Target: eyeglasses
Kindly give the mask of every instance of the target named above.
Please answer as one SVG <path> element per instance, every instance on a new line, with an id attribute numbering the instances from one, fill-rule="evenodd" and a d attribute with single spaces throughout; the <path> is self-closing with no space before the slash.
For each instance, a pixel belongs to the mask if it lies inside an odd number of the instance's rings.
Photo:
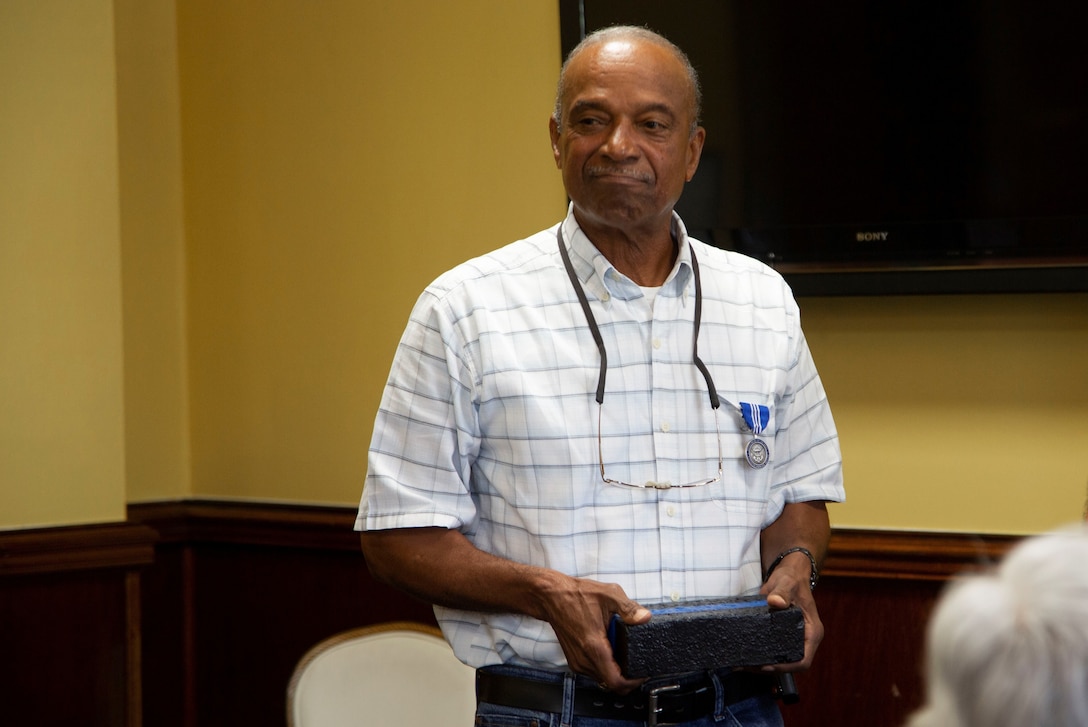
<path id="1" fill-rule="evenodd" d="M 650 481 L 641 485 L 628 483 L 621 480 L 610 478 L 606 474 L 603 455 L 602 424 L 603 405 L 607 370 L 607 355 L 601 335 L 584 291 L 578 280 L 565 245 L 561 225 L 557 230 L 557 239 L 561 256 L 568 276 L 575 291 L 600 355 L 600 365 L 596 395 L 598 406 L 598 452 L 601 477 L 606 484 L 643 489 L 666 489 L 705 486 L 721 479 L 723 471 L 723 460 L 718 411 L 720 400 L 709 371 L 698 355 L 697 349 L 702 307 L 702 295 L 700 271 L 693 247 L 689 244 L 695 288 L 695 300 L 692 361 L 705 379 L 714 416 L 718 453 L 718 468 L 715 476 L 683 484 Z"/>
<path id="2" fill-rule="evenodd" d="M 599 402 L 598 419 L 598 446 L 600 473 L 603 481 L 607 484 L 640 489 L 665 489 L 698 487 L 711 484 L 721 479 L 723 472 L 723 462 L 721 438 L 718 423 L 718 409 L 714 408 L 715 431 L 717 440 L 718 458 L 717 475 L 691 482 L 682 484 L 676 484 L 666 481 L 648 481 L 643 484 L 634 484 L 611 478 L 606 474 L 603 454 L 602 429 L 601 425 L 603 408 L 603 402 Z"/>

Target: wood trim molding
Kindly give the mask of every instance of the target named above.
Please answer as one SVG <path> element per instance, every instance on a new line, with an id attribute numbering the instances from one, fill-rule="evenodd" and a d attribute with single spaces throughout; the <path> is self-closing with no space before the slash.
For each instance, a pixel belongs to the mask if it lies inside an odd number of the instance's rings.
<path id="1" fill-rule="evenodd" d="M 359 535 L 353 531 L 357 509 L 344 506 L 322 506 L 206 500 L 184 500 L 180 501 L 129 504 L 128 520 L 152 528 L 158 532 L 161 542 L 190 544 L 199 543 L 253 545 L 355 552 L 360 552 Z"/>
<path id="2" fill-rule="evenodd" d="M 0 532 L 0 577 L 16 575 L 63 572 L 107 568 L 131 568 L 152 564 L 154 557 L 154 544 L 158 536 L 153 529 L 136 523 L 128 522 L 39 528 L 24 530 Z"/>
<path id="3" fill-rule="evenodd" d="M 823 576 L 923 580 L 946 580 L 960 573 L 989 566 L 1000 560 L 1004 555 L 1020 538 L 1015 536 L 956 533 L 834 529 L 822 572 Z"/>
<path id="4" fill-rule="evenodd" d="M 205 500 L 184 500 L 167 502 L 130 504 L 129 520 L 155 529 L 164 543 L 203 543 L 236 544 L 359 552 L 359 538 L 353 530 L 356 511 L 354 507 L 275 504 Z M 834 529 L 823 575 L 836 577 L 929 580 L 945 580 L 961 572 L 991 564 L 1000 559 L 1019 538 L 1015 536 L 934 532 Z"/>

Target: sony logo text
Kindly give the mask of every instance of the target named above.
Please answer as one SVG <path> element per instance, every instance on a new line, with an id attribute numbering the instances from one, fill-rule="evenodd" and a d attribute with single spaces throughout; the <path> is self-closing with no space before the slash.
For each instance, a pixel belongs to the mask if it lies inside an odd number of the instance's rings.
<path id="1" fill-rule="evenodd" d="M 887 241 L 889 234 L 887 231 L 880 231 L 876 232 L 856 232 L 856 240 L 860 242 L 881 241 Z"/>

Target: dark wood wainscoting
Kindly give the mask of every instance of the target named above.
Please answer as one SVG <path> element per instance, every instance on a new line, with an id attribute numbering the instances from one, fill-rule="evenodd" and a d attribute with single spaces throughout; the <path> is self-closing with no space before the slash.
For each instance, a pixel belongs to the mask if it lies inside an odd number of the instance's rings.
<path id="1" fill-rule="evenodd" d="M 923 701 L 923 657 L 925 630 L 931 611 L 946 582 L 955 575 L 988 566 L 999 560 L 1017 539 L 1004 536 L 978 536 L 957 534 L 838 530 L 833 533 L 829 554 L 816 596 L 826 633 L 811 671 L 795 676 L 802 702 L 783 709 L 787 727 L 899 727 Z"/>
<path id="2" fill-rule="evenodd" d="M 393 619 L 434 623 L 430 607 L 371 580 L 361 554 L 350 508 L 261 505 L 227 502 L 188 501 L 130 506 L 130 521 L 157 530 L 156 561 L 141 579 L 143 626 L 143 708 L 146 724 L 161 727 L 205 727 L 285 724 L 285 688 L 296 662 L 313 643 L 340 630 Z M 922 701 L 921 656 L 926 619 L 946 579 L 959 572 L 998 559 L 1015 540 L 1007 537 L 836 530 L 817 596 L 827 633 L 813 670 L 796 678 L 803 702 L 785 710 L 788 727 L 896 727 Z"/>
<path id="3" fill-rule="evenodd" d="M 119 523 L 0 532 L 0 723 L 10 725 L 105 727 L 139 727 L 141 723 L 140 653 L 140 569 L 152 563 L 154 531 L 133 524 Z"/>
<path id="4" fill-rule="evenodd" d="M 143 698 L 146 724 L 158 727 L 279 726 L 285 724 L 286 686 L 296 663 L 311 646 L 331 634 L 361 625 L 396 620 L 435 623 L 431 607 L 370 579 L 353 527 L 355 512 L 349 508 L 284 506 L 194 501 L 129 506 L 129 519 L 155 529 L 160 535 L 155 566 L 142 579 L 144 638 Z"/>

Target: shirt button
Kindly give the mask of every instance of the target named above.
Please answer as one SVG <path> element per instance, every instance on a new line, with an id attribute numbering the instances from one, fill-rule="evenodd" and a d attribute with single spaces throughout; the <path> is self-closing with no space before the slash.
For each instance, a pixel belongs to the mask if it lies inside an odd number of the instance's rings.
<path id="1" fill-rule="evenodd" d="M 655 337 L 652 341 L 652 346 L 655 350 L 661 348 L 661 340 Z"/>
<path id="2" fill-rule="evenodd" d="M 671 600 L 674 602 L 678 602 L 680 599 L 680 593 L 676 591 L 673 591 L 670 595 Z"/>
<path id="3" fill-rule="evenodd" d="M 610 299 L 610 294 L 606 292 L 602 294 L 601 298 L 602 302 L 608 302 Z"/>
<path id="4" fill-rule="evenodd" d="M 666 512 L 667 516 L 671 518 L 675 516 L 675 507 L 671 505 L 667 507 Z"/>
<path id="5" fill-rule="evenodd" d="M 661 425 L 661 431 L 667 433 L 670 431 L 671 427 L 669 423 L 667 422 L 666 422 Z"/>

